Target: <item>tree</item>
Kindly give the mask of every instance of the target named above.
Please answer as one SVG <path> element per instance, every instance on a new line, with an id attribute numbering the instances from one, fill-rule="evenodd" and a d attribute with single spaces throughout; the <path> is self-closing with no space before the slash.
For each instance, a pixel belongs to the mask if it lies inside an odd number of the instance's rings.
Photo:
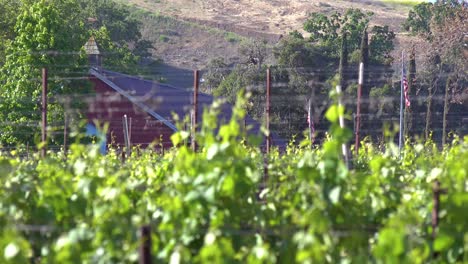
<path id="1" fill-rule="evenodd" d="M 364 73 L 362 87 L 362 92 L 363 100 L 364 102 L 368 101 L 370 93 L 371 88 L 368 84 L 368 80 L 369 64 L 369 51 L 368 36 L 367 29 L 366 27 L 363 31 L 362 36 L 360 50 L 360 63 L 364 63 Z M 367 109 L 365 106 L 363 109 Z"/>
<path id="2" fill-rule="evenodd" d="M 347 40 L 346 33 L 343 33 L 342 40 L 339 69 L 339 83 L 343 90 L 343 91 L 346 89 L 345 85 L 346 86 L 345 82 L 346 80 L 345 75 L 347 71 L 348 61 L 348 55 Z"/>
<path id="3" fill-rule="evenodd" d="M 466 52 L 466 21 L 468 18 L 468 13 L 467 4 L 459 1 L 439 1 L 433 4 L 422 4 L 418 5 L 410 12 L 405 24 L 406 29 L 415 34 L 425 37 L 429 49 L 422 50 L 421 55 L 426 57 L 424 63 L 429 72 L 418 77 L 418 89 L 424 91 L 427 95 L 426 120 L 425 136 L 428 138 L 433 113 L 432 108 L 434 108 L 436 113 L 443 111 L 445 116 L 451 107 L 451 105 L 464 104 L 463 94 L 468 92 L 468 82 L 466 74 L 466 65 L 468 65 L 468 56 L 465 56 Z M 444 134 L 447 128 L 447 124 L 456 124 L 456 122 L 449 122 L 450 117 L 446 116 L 442 123 L 434 124 L 443 127 L 441 136 L 444 141 L 446 137 Z M 453 113 L 461 115 L 466 114 L 466 109 L 461 106 L 452 107 Z M 433 96 L 435 96 L 448 99 L 442 101 L 432 100 Z M 432 69 L 435 65 L 437 69 Z M 451 80 L 448 79 L 450 75 Z"/>
<path id="4" fill-rule="evenodd" d="M 205 92 L 211 93 L 219 86 L 229 73 L 228 65 L 225 62 L 223 58 L 217 58 L 213 59 L 209 62 L 207 67 L 206 72 L 203 76 L 204 82 L 202 83 L 202 87 Z"/>
<path id="5" fill-rule="evenodd" d="M 304 30 L 311 33 L 310 39 L 311 41 L 328 48 L 327 50 L 329 54 L 334 57 L 338 57 L 341 43 L 341 36 L 345 33 L 347 34 L 348 42 L 348 47 L 350 51 L 353 51 L 359 47 L 360 37 L 363 30 L 368 24 L 372 14 L 371 12 L 365 13 L 358 9 L 347 9 L 345 13 L 343 14 L 336 12 L 329 16 L 319 13 L 312 13 L 304 24 Z"/>
<path id="6" fill-rule="evenodd" d="M 105 28 L 107 37 L 112 44 L 112 50 L 108 51 L 111 57 L 117 52 L 121 52 L 125 54 L 132 53 L 134 58 L 127 56 L 120 56 L 136 62 L 140 58 L 147 58 L 151 56 L 152 45 L 146 40 L 142 39 L 140 31 L 141 22 L 131 15 L 129 9 L 122 5 L 108 0 L 80 0 L 76 1 L 64 0 L 46 0 L 48 4 L 55 7 L 59 12 L 64 25 L 71 25 L 75 24 L 84 27 L 84 31 L 89 32 L 86 36 L 88 39 L 90 34 L 103 35 L 94 31 L 100 31 Z M 18 11 L 33 4 L 38 1 L 26 0 L 0 0 L 0 67 L 4 64 L 6 57 L 5 51 L 10 42 L 16 37 L 15 28 Z M 125 68 L 126 71 L 133 72 L 137 71 L 135 64 Z M 119 62 L 117 66 L 123 63 L 111 58 L 110 61 Z M 73 30 L 73 25 L 68 29 Z M 107 61 L 106 65 L 111 65 Z M 104 39 L 101 41 L 108 41 Z"/>
<path id="7" fill-rule="evenodd" d="M 410 11 L 406 20 L 403 24 L 404 29 L 413 33 L 426 35 L 428 38 L 430 34 L 430 24 L 432 16 L 432 11 L 433 3 L 422 3 L 417 5 Z"/>
<path id="8" fill-rule="evenodd" d="M 370 60 L 375 64 L 381 63 L 385 65 L 391 65 L 394 59 L 389 55 L 394 49 L 394 44 L 393 42 L 395 38 L 395 33 L 390 30 L 388 26 L 373 26 L 371 32 L 371 37 L 369 45 L 370 55 Z"/>
<path id="9" fill-rule="evenodd" d="M 350 8 L 343 14 L 336 12 L 329 16 L 319 13 L 312 13 L 304 24 L 304 30 L 311 34 L 310 41 L 323 47 L 325 52 L 331 57 L 338 58 L 340 54 L 340 48 L 342 41 L 342 36 L 346 33 L 348 51 L 351 53 L 359 49 L 361 41 L 362 33 L 367 26 L 374 13 L 369 12 L 365 13 L 359 9 Z M 371 29 L 372 36 L 369 43 L 370 53 L 370 58 L 374 63 L 391 64 L 392 60 L 390 53 L 394 47 L 393 42 L 395 38 L 395 34 L 386 26 L 373 26 Z"/>
<path id="10" fill-rule="evenodd" d="M 1 85 L 2 102 L 0 106 L 3 114 L 2 133 L 0 137 L 0 142 L 8 144 L 22 143 L 28 142 L 33 144 L 33 135 L 38 132 L 37 125 L 40 116 L 39 112 L 40 78 L 41 67 L 48 67 L 50 79 L 58 79 L 49 83 L 49 94 L 55 96 L 73 91 L 70 85 L 72 81 L 69 77 L 83 69 L 78 66 L 84 65 L 85 61 L 83 55 L 73 51 L 79 51 L 85 40 L 83 23 L 72 19 L 54 5 L 45 0 L 41 0 L 29 6 L 24 5 L 20 11 L 15 26 L 15 38 L 7 49 L 8 56 L 1 72 L 2 87 Z M 56 121 L 60 120 L 61 111 L 57 99 L 50 104 L 50 121 Z M 68 10 L 73 10 L 77 6 L 71 1 L 64 2 Z M 83 77 L 84 72 L 79 73 Z M 82 82 L 80 86 L 86 86 Z"/>
<path id="11" fill-rule="evenodd" d="M 263 103 L 261 99 L 264 95 L 262 91 L 265 80 L 265 68 L 259 69 L 256 67 L 252 67 L 249 65 L 241 65 L 236 66 L 220 83 L 218 87 L 213 90 L 213 95 L 219 97 L 224 97 L 231 103 L 235 103 L 239 90 L 245 90 L 252 94 L 251 100 L 253 103 L 245 106 L 249 114 L 250 115 L 258 118 L 262 116 L 263 112 Z"/>
<path id="12" fill-rule="evenodd" d="M 258 69 L 261 69 L 267 57 L 267 50 L 266 41 L 256 40 L 252 40 L 250 41 L 246 41 L 242 42 L 239 48 L 239 54 L 245 59 L 243 59 L 245 64 L 256 65 Z"/>
<path id="13" fill-rule="evenodd" d="M 386 87 L 385 92 L 389 86 L 387 82 L 388 78 L 386 70 L 390 67 L 392 60 L 390 53 L 394 47 L 393 42 L 396 35 L 386 26 L 372 26 L 371 31 L 372 35 L 370 42 L 366 30 L 373 13 L 366 13 L 358 9 L 349 9 L 343 14 L 336 12 L 329 16 L 321 13 L 312 13 L 304 23 L 304 30 L 310 33 L 310 37 L 306 38 L 296 30 L 280 40 L 274 48 L 273 52 L 278 63 L 279 69 L 283 69 L 280 81 L 286 85 L 280 89 L 290 96 L 294 95 L 295 99 L 287 101 L 289 105 L 284 107 L 284 111 L 296 110 L 304 115 L 307 111 L 307 100 L 312 100 L 312 117 L 317 125 L 327 104 L 327 96 L 331 89 L 338 83 L 342 85 L 343 89 L 347 86 L 346 78 L 357 78 L 357 74 L 350 74 L 348 64 L 359 64 L 362 55 L 365 65 L 365 83 L 363 92 L 364 98 L 368 99 L 372 88 Z M 306 125 L 305 118 L 297 116 L 293 123 Z M 354 87 L 349 87 L 346 92 L 355 98 Z M 371 82 L 367 80 L 371 73 L 377 81 Z M 378 69 L 370 73 L 369 69 Z M 359 49 L 364 44 L 363 51 Z M 366 104 L 370 101 L 365 99 Z"/>
<path id="14" fill-rule="evenodd" d="M 90 84 L 82 77 L 87 76 L 87 59 L 82 47 L 92 34 L 98 42 L 102 53 L 106 56 L 103 64 L 108 68 L 115 68 L 131 73 L 139 72 L 137 65 L 139 57 L 135 53 L 148 57 L 147 49 L 152 47 L 142 39 L 139 30 L 140 23 L 131 17 L 129 11 L 119 4 L 105 0 L 92 1 L 88 0 L 42 0 L 38 1 L 28 0 L 0 0 L 0 6 L 3 10 L 0 20 L 0 89 L 0 117 L 3 121 L 1 129 L 0 144 L 36 143 L 33 137 L 39 132 L 38 125 L 40 117 L 40 89 L 41 67 L 47 67 L 49 71 L 49 123 L 52 128 L 63 125 L 63 108 L 61 100 L 64 95 L 89 93 Z M 80 105 L 79 100 L 71 100 L 71 107 Z M 88 18 L 97 18 L 95 24 L 87 23 Z M 59 138 L 51 138 L 52 142 L 61 140 Z M 134 54 L 130 46 L 135 49 Z"/>
<path id="15" fill-rule="evenodd" d="M 138 62 L 138 57 L 133 54 L 125 43 L 120 45 L 113 41 L 110 36 L 110 33 L 107 28 L 104 26 L 96 30 L 92 30 L 86 35 L 94 36 L 98 44 L 101 52 L 105 58 L 103 61 L 104 66 L 109 69 L 113 69 L 130 73 L 137 73 L 138 69 L 136 66 Z"/>
<path id="16" fill-rule="evenodd" d="M 276 110 L 280 119 L 292 124 L 291 129 L 288 129 L 289 136 L 294 135 L 299 135 L 308 124 L 305 122 L 308 109 L 308 101 L 312 100 L 311 118 L 316 125 L 318 124 L 323 112 L 326 108 L 329 89 L 327 79 L 332 78 L 335 73 L 335 67 L 336 59 L 327 55 L 326 47 L 312 43 L 296 32 L 285 37 L 275 47 L 273 52 L 278 63 L 277 81 L 284 85 L 275 89 L 281 92 L 282 103 L 281 108 Z"/>
<path id="17" fill-rule="evenodd" d="M 79 0 L 78 2 L 81 9 L 80 13 L 83 21 L 90 20 L 85 26 L 90 33 L 89 35 L 94 35 L 106 57 L 104 61 L 105 66 L 129 73 L 137 73 L 141 70 L 136 66 L 140 58 L 147 58 L 151 56 L 152 45 L 148 41 L 143 39 L 140 30 L 141 22 L 131 15 L 129 9 L 120 4 L 110 0 Z"/>
<path id="18" fill-rule="evenodd" d="M 448 132 L 446 131 L 447 125 L 447 116 L 449 108 L 449 97 L 450 87 L 452 84 L 452 75 L 451 75 L 447 78 L 445 86 L 444 102 L 443 113 L 442 136 L 442 145 L 444 146 L 446 142 L 447 137 L 446 133 Z"/>
<path id="19" fill-rule="evenodd" d="M 273 53 L 279 65 L 283 67 L 292 69 L 298 71 L 304 68 L 314 67 L 320 64 L 328 63 L 331 61 L 321 52 L 320 48 L 315 46 L 300 35 L 290 35 L 282 39 L 274 48 Z"/>
<path id="20" fill-rule="evenodd" d="M 467 6 L 466 1 L 449 0 L 447 1 L 438 1 L 435 3 L 422 3 L 417 5 L 410 11 L 406 20 L 403 24 L 404 29 L 411 32 L 425 37 L 429 40 L 432 40 L 433 35 L 435 28 L 439 27 L 440 25 L 444 24 L 445 20 L 453 18 L 455 15 L 456 10 L 460 10 Z"/>
<path id="21" fill-rule="evenodd" d="M 410 98 L 410 100 L 413 99 L 412 102 L 411 108 L 405 108 L 405 118 L 406 122 L 405 127 L 405 132 L 406 134 L 410 134 L 412 132 L 413 128 L 413 112 L 412 108 L 417 110 L 418 105 L 417 105 L 416 96 L 416 89 L 415 85 L 416 81 L 416 64 L 415 51 L 414 46 L 413 46 L 410 53 L 408 69 L 408 94 Z"/>
<path id="22" fill-rule="evenodd" d="M 437 54 L 432 54 L 429 59 L 429 63 L 427 69 L 428 70 L 424 73 L 428 76 L 421 76 L 420 80 L 421 86 L 423 81 L 427 81 L 427 90 L 426 109 L 425 132 L 425 139 L 428 140 L 430 139 L 430 135 L 431 119 L 432 114 L 431 109 L 432 109 L 433 97 L 434 93 L 433 92 L 438 85 L 439 77 L 441 69 L 440 60 L 440 56 Z"/>
<path id="23" fill-rule="evenodd" d="M 141 22 L 140 22 L 130 15 L 128 8 L 125 8 L 123 5 L 110 0 L 78 0 L 79 3 L 85 15 L 89 18 L 96 19 L 88 26 L 92 28 L 99 28 L 104 27 L 108 30 L 110 39 L 120 45 L 131 43 L 136 43 L 140 41 L 141 35 L 139 29 Z"/>
<path id="24" fill-rule="evenodd" d="M 17 12 L 21 6 L 21 2 L 18 0 L 0 0 L 0 67 L 5 63 L 6 51 L 7 47 L 14 38 L 15 36 L 14 28 L 16 21 L 17 16 Z"/>

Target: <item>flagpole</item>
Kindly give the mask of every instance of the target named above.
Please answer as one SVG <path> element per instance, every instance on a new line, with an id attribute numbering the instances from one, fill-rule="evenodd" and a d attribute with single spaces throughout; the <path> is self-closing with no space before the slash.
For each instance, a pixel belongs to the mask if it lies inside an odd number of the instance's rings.
<path id="1" fill-rule="evenodd" d="M 350 167 L 348 151 L 348 148 L 346 143 L 343 143 L 342 146 L 342 152 L 345 162 L 346 165 L 349 170 Z M 338 106 L 341 107 L 343 106 L 342 99 L 342 90 L 341 85 L 337 85 L 336 88 L 337 95 L 338 99 Z M 339 113 L 339 123 L 341 128 L 344 129 L 345 129 L 345 124 L 344 117 L 342 113 Z"/>
<path id="2" fill-rule="evenodd" d="M 311 148 L 313 145 L 313 133 L 312 128 L 311 105 L 311 98 L 309 98 L 308 103 L 308 114 L 307 119 L 309 131 L 309 137 Z"/>
<path id="3" fill-rule="evenodd" d="M 404 101 L 404 86 L 403 82 L 404 66 L 404 51 L 402 51 L 401 57 L 402 61 L 401 66 L 402 66 L 401 71 L 401 81 L 400 108 L 400 118 L 399 137 L 399 148 L 400 154 L 403 147 L 404 141 L 403 143 L 404 120 L 403 122 L 404 114 L 404 105 L 403 107 Z"/>

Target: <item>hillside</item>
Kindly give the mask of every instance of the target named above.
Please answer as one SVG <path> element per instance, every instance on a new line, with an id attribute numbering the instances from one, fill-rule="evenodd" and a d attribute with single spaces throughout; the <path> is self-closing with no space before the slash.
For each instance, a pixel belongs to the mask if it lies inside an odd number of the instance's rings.
<path id="1" fill-rule="evenodd" d="M 147 11 L 148 10 L 137 8 L 132 8 L 132 12 L 142 23 L 141 33 L 143 38 L 151 42 L 153 49 L 153 58 L 163 63 L 151 63 L 147 65 L 148 78 L 154 78 L 154 75 L 160 76 L 164 80 L 173 85 L 180 87 L 192 87 L 192 69 L 203 69 L 209 62 L 213 58 L 223 57 L 226 62 L 234 63 L 239 61 L 238 52 L 238 45 L 246 38 L 231 32 L 221 30 L 196 23 L 185 21 L 168 16 Z"/>
<path id="2" fill-rule="evenodd" d="M 399 25 L 405 18 L 410 7 L 408 4 L 395 4 L 395 1 L 380 1 L 358 0 L 345 1 L 341 0 L 333 1 L 278 0 L 232 0 L 228 1 L 214 0 L 130 0 L 130 2 L 147 10 L 167 15 L 184 20 L 195 21 L 204 24 L 214 25 L 224 29 L 232 30 L 238 33 L 243 34 L 256 33 L 260 35 L 265 34 L 277 35 L 284 34 L 296 29 L 301 29 L 304 21 L 310 12 L 315 12 L 330 13 L 336 11 L 341 12 L 348 8 L 359 8 L 365 11 L 370 11 L 375 13 L 373 22 L 377 24 L 383 24 L 388 25 L 395 31 L 399 31 Z"/>
<path id="3" fill-rule="evenodd" d="M 212 58 L 221 57 L 228 63 L 234 63 L 239 62 L 237 48 L 244 38 L 251 38 L 267 40 L 271 44 L 276 43 L 280 37 L 294 30 L 302 31 L 302 26 L 310 12 L 319 12 L 330 14 L 336 11 L 343 12 L 348 8 L 356 8 L 375 13 L 371 23 L 381 25 L 389 25 L 397 34 L 395 56 L 399 54 L 400 47 L 407 47 L 416 40 L 401 32 L 401 24 L 405 19 L 410 8 L 416 1 L 394 1 L 390 0 L 382 1 L 358 0 L 317 1 L 295 0 L 232 0 L 228 1 L 216 0 L 129 0 L 126 4 L 130 4 L 143 21 L 144 26 L 142 32 L 144 37 L 153 43 L 155 57 L 159 58 L 171 67 L 157 68 L 167 76 L 181 73 L 177 69 L 203 69 Z"/>

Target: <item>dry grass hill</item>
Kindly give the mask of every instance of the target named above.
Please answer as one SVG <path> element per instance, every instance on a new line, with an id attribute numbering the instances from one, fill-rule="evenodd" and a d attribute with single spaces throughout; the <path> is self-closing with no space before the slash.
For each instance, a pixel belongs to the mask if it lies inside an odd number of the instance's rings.
<path id="1" fill-rule="evenodd" d="M 336 11 L 343 12 L 348 8 L 357 8 L 374 13 L 371 23 L 381 25 L 389 25 L 391 29 L 397 33 L 395 54 L 399 54 L 399 48 L 407 47 L 413 42 L 418 40 L 401 32 L 401 24 L 405 19 L 411 6 L 422 1 L 412 0 L 340 0 L 328 1 L 306 0 L 129 0 L 124 2 L 136 8 L 141 12 L 145 10 L 143 35 L 154 43 L 155 55 L 171 66 L 187 69 L 203 68 L 212 57 L 223 57 L 227 63 L 234 63 L 238 60 L 237 47 L 243 38 L 255 38 L 266 39 L 273 45 L 280 37 L 293 30 L 302 30 L 302 25 L 310 12 L 319 12 L 330 14 Z"/>
<path id="2" fill-rule="evenodd" d="M 375 13 L 373 23 L 390 25 L 394 31 L 398 31 L 400 23 L 404 20 L 412 3 L 416 3 L 419 1 L 402 1 L 356 0 L 346 1 L 342 0 L 328 1 L 306 0 L 130 0 L 133 4 L 151 11 L 155 11 L 184 20 L 196 21 L 208 24 L 232 29 L 241 32 L 256 32 L 260 34 L 284 34 L 293 30 L 301 28 L 304 21 L 309 13 L 314 12 L 330 13 L 336 11 L 340 12 L 348 8 L 359 8 L 366 11 L 371 11 Z"/>

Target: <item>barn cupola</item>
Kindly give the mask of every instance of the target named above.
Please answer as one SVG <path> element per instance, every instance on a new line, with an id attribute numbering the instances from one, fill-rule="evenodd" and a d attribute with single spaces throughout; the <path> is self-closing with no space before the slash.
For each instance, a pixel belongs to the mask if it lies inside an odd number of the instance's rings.
<path id="1" fill-rule="evenodd" d="M 84 48 L 88 57 L 88 61 L 90 66 L 93 67 L 100 69 L 102 65 L 102 55 L 99 50 L 98 44 L 93 36 L 92 35 L 86 43 L 85 42 Z"/>

